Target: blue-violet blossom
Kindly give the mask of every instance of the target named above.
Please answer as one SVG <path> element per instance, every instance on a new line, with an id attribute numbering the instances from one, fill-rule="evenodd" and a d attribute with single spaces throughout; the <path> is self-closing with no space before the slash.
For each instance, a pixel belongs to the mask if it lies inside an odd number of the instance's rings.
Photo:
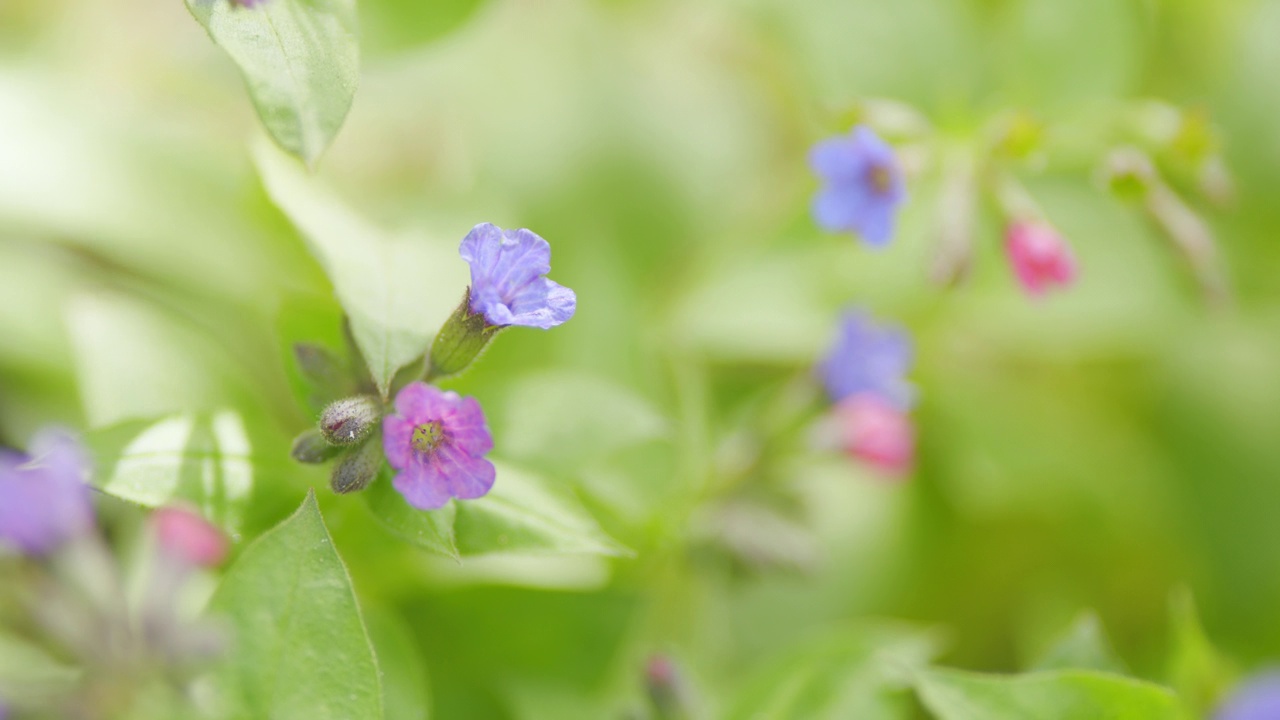
<path id="1" fill-rule="evenodd" d="M 902 173 L 892 148 L 866 126 L 855 126 L 850 134 L 823 140 L 812 148 L 809 155 L 810 166 L 825 183 L 813 203 L 813 214 L 818 225 L 829 232 L 855 232 L 870 245 L 880 247 L 886 245 L 893 235 L 896 211 L 905 197 L 905 186 Z"/>
<path id="2" fill-rule="evenodd" d="M 442 508 L 450 498 L 473 499 L 485 495 L 493 485 L 496 473 L 494 465 L 483 457 L 494 445 L 482 409 L 474 398 L 461 396 L 453 392 L 445 392 L 421 382 L 413 382 L 400 391 L 395 400 L 396 412 L 383 420 L 383 446 L 388 461 L 397 471 L 393 484 L 411 506 L 426 510 Z"/>
<path id="3" fill-rule="evenodd" d="M 1231 696 L 1225 701 L 1213 716 L 1214 720 L 1275 720 L 1280 717 L 1280 670 L 1271 670 L 1252 677 L 1235 690 Z"/>
<path id="4" fill-rule="evenodd" d="M 818 372 L 832 401 L 837 403 L 854 395 L 871 392 L 899 409 L 908 409 L 912 403 L 914 392 L 905 375 L 912 361 L 911 341 L 904 331 L 896 327 L 878 325 L 864 311 L 848 309 L 842 316 L 835 343 L 818 367 Z"/>
<path id="5" fill-rule="evenodd" d="M 30 455 L 0 449 L 0 545 L 8 546 L 30 555 L 45 555 L 74 537 L 91 530 L 94 524 L 94 514 L 89 489 L 85 482 L 88 469 L 88 459 L 83 448 L 71 435 L 59 430 L 44 430 L 31 441 Z"/>
<path id="6" fill-rule="evenodd" d="M 546 240 L 527 229 L 504 230 L 487 222 L 474 227 L 461 242 L 460 256 L 469 263 L 471 272 L 470 305 L 471 312 L 483 314 L 488 324 L 494 326 L 516 325 L 546 329 L 559 325 L 572 317 L 576 308 L 575 292 L 543 277 L 550 269 L 550 247 Z"/>

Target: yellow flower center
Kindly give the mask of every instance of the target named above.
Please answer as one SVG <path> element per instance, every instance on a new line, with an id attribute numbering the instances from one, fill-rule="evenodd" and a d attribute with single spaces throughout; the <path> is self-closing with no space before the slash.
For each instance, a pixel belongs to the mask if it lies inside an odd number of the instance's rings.
<path id="1" fill-rule="evenodd" d="M 411 444 L 415 450 L 424 453 L 429 453 L 438 446 L 443 438 L 443 431 L 442 424 L 438 421 L 432 421 L 415 427 L 411 439 Z"/>

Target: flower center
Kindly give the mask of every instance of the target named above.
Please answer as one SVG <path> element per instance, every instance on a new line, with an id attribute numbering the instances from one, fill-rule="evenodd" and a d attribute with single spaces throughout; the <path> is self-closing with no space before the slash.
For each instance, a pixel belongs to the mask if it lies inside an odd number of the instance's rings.
<path id="1" fill-rule="evenodd" d="M 431 453 L 443 440 L 444 433 L 441 421 L 431 421 L 415 427 L 411 439 L 411 444 L 414 449 L 422 453 Z"/>
<path id="2" fill-rule="evenodd" d="M 891 170 L 888 166 L 881 164 L 874 164 L 867 170 L 867 178 L 869 183 L 876 192 L 882 194 L 887 194 L 892 190 L 893 184 L 893 175 Z"/>

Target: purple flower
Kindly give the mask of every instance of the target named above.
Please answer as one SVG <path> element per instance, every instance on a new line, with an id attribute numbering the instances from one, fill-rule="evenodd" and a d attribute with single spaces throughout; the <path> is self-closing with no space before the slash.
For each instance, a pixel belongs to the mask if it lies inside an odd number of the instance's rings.
<path id="1" fill-rule="evenodd" d="M 575 292 L 543 277 L 550 269 L 550 246 L 544 239 L 527 229 L 503 230 L 489 223 L 483 223 L 474 227 L 463 240 L 460 249 L 461 257 L 469 263 L 471 271 L 470 308 L 474 313 L 483 314 L 488 324 L 495 326 L 516 325 L 548 329 L 569 320 L 577 309 Z"/>
<path id="2" fill-rule="evenodd" d="M 825 230 L 832 232 L 853 232 L 859 234 L 869 245 L 880 247 L 887 245 L 893 234 L 896 210 L 905 197 L 904 180 L 892 148 L 865 126 L 856 126 L 849 135 L 827 139 L 815 145 L 810 152 L 808 163 L 825 184 L 814 201 L 813 212 L 816 222 Z"/>
<path id="3" fill-rule="evenodd" d="M 858 310 L 848 310 L 842 317 L 837 338 L 832 348 L 818 367 L 818 371 L 833 402 L 838 402 L 856 394 L 872 392 L 899 409 L 907 409 L 913 401 L 913 389 L 904 377 L 912 359 L 911 343 L 905 332 L 898 328 L 877 325 L 866 313 Z"/>
<path id="4" fill-rule="evenodd" d="M 89 488 L 84 482 L 88 467 L 88 460 L 82 447 L 73 437 L 59 430 L 44 430 L 32 440 L 29 457 L 16 452 L 0 450 L 0 545 L 8 545 L 30 555 L 42 555 L 52 551 L 71 538 L 92 529 L 94 517 Z"/>
<path id="5" fill-rule="evenodd" d="M 450 498 L 473 499 L 485 495 L 493 485 L 496 473 L 494 465 L 482 457 L 494 447 L 482 409 L 474 398 L 464 398 L 453 392 L 444 392 L 422 382 L 414 382 L 400 391 L 395 401 L 396 414 L 387 416 L 383 422 L 383 445 L 388 462 L 398 471 L 392 484 L 412 506 L 426 510 L 442 508 Z"/>
<path id="6" fill-rule="evenodd" d="M 1280 717 L 1280 670 L 1273 669 L 1254 676 L 1237 688 L 1234 692 L 1218 709 L 1214 716 L 1214 720 L 1275 720 Z"/>

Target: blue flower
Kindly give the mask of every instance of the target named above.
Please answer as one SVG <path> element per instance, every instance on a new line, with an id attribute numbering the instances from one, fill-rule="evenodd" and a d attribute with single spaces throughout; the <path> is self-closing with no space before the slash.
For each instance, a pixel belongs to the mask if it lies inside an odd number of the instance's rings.
<path id="1" fill-rule="evenodd" d="M 855 232 L 870 245 L 880 247 L 886 245 L 893 235 L 896 211 L 905 197 L 903 176 L 891 147 L 866 126 L 856 126 L 849 135 L 827 139 L 815 145 L 810 152 L 808 163 L 825 184 L 814 201 L 813 214 L 818 225 L 829 232 Z"/>
<path id="2" fill-rule="evenodd" d="M 1214 720 L 1274 720 L 1280 717 L 1280 670 L 1272 670 L 1254 676 L 1240 686 L 1223 704 L 1214 715 Z"/>
<path id="3" fill-rule="evenodd" d="M 550 245 L 543 239 L 528 229 L 504 230 L 485 222 L 472 229 L 462 242 L 459 254 L 469 263 L 471 271 L 470 304 L 472 312 L 484 315 L 487 323 L 493 326 L 515 325 L 548 329 L 572 318 L 576 308 L 575 292 L 543 277 L 550 269 Z"/>
<path id="4" fill-rule="evenodd" d="M 9 546 L 29 555 L 42 555 L 52 551 L 70 539 L 91 529 L 95 523 L 89 488 L 84 482 L 89 465 L 84 450 L 76 440 L 62 431 L 45 430 L 32 441 L 29 456 L 10 451 L 0 451 L 0 545 Z"/>
<path id="5" fill-rule="evenodd" d="M 835 343 L 817 369 L 832 401 L 837 402 L 857 394 L 872 393 L 900 409 L 907 409 L 913 401 L 914 390 L 904 377 L 912 361 L 912 350 L 909 336 L 900 328 L 877 325 L 864 311 L 848 309 L 842 317 Z"/>

